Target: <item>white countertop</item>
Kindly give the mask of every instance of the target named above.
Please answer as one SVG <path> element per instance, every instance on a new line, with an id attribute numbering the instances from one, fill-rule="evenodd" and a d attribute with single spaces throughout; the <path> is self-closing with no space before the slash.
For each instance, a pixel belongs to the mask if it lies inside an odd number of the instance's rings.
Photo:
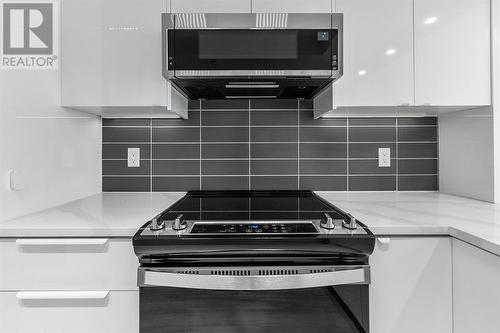
<path id="1" fill-rule="evenodd" d="M 369 227 L 373 233 L 380 236 L 407 235 L 450 235 L 496 254 L 500 256 L 500 205 L 431 192 L 316 192 L 321 196 L 338 207 L 350 213 Z M 0 237 L 132 237 L 141 225 L 182 197 L 185 193 L 101 193 L 33 214 L 0 223 Z"/>
<path id="2" fill-rule="evenodd" d="M 100 193 L 36 213 L 0 223 L 0 237 L 131 237 L 136 233 L 139 227 L 182 197 L 186 193 Z"/>

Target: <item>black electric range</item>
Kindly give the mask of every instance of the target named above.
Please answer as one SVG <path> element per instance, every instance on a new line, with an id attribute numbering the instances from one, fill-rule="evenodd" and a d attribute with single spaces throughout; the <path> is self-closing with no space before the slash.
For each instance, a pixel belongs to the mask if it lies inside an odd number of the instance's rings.
<path id="1" fill-rule="evenodd" d="M 254 261 L 272 261 L 279 257 L 312 262 L 341 261 L 347 263 L 357 262 L 366 263 L 369 255 L 373 252 L 375 239 L 369 229 L 363 224 L 310 191 L 191 191 L 177 202 L 139 229 L 133 240 L 136 253 L 143 264 L 162 263 L 173 261 L 240 261 L 244 258 L 250 258 Z"/>
<path id="2" fill-rule="evenodd" d="M 374 251 L 375 237 L 365 225 L 346 213 L 309 191 L 191 191 L 163 212 L 142 226 L 133 239 L 134 249 L 139 259 L 138 282 L 140 289 L 140 333 L 173 332 L 269 332 L 274 331 L 301 332 L 305 331 L 347 333 L 369 332 L 368 302 L 370 277 L 369 255 Z"/>

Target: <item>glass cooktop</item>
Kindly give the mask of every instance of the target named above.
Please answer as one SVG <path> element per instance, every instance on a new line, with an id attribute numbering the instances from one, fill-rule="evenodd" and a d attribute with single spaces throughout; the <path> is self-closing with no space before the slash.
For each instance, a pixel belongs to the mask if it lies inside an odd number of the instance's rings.
<path id="1" fill-rule="evenodd" d="M 321 219 L 326 212 L 334 218 L 343 218 L 334 207 L 325 202 L 309 191 L 192 191 L 163 214 L 162 219 L 171 220 L 183 213 L 183 219 L 198 221 L 222 221 L 226 220 L 251 221 L 263 220 L 268 221 L 302 220 Z"/>

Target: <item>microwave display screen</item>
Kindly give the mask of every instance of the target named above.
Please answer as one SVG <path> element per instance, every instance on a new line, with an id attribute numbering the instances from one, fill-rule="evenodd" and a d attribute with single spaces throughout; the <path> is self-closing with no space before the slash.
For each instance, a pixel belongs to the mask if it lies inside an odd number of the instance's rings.
<path id="1" fill-rule="evenodd" d="M 297 59 L 298 55 L 298 36 L 297 31 L 291 30 L 202 30 L 198 32 L 198 45 L 199 59 L 293 59 Z"/>

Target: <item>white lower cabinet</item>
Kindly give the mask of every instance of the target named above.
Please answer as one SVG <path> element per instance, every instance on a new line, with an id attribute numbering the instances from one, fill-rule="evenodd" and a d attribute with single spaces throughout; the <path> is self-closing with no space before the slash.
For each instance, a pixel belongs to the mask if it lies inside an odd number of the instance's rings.
<path id="1" fill-rule="evenodd" d="M 50 290 L 54 289 L 71 290 L 97 290 L 101 289 L 110 290 L 116 289 L 123 290 L 133 290 L 137 288 L 136 273 L 138 262 L 130 239 L 84 238 L 25 238 L 21 239 L 0 239 L 0 291 L 25 290 Z"/>
<path id="2" fill-rule="evenodd" d="M 5 333 L 117 333 L 139 333 L 139 291 L 85 291 L 68 291 L 63 293 L 51 291 L 45 292 L 0 292 L 0 332 Z"/>
<path id="3" fill-rule="evenodd" d="M 370 258 L 372 277 L 370 288 L 370 333 L 452 333 L 452 274 L 451 241 L 450 237 L 396 237 L 394 238 L 382 238 L 378 240 L 373 254 Z"/>
<path id="4" fill-rule="evenodd" d="M 453 303 L 454 313 L 453 317 L 454 325 L 454 333 L 479 333 L 500 332 L 500 257 L 468 244 L 459 240 L 453 239 Z"/>

